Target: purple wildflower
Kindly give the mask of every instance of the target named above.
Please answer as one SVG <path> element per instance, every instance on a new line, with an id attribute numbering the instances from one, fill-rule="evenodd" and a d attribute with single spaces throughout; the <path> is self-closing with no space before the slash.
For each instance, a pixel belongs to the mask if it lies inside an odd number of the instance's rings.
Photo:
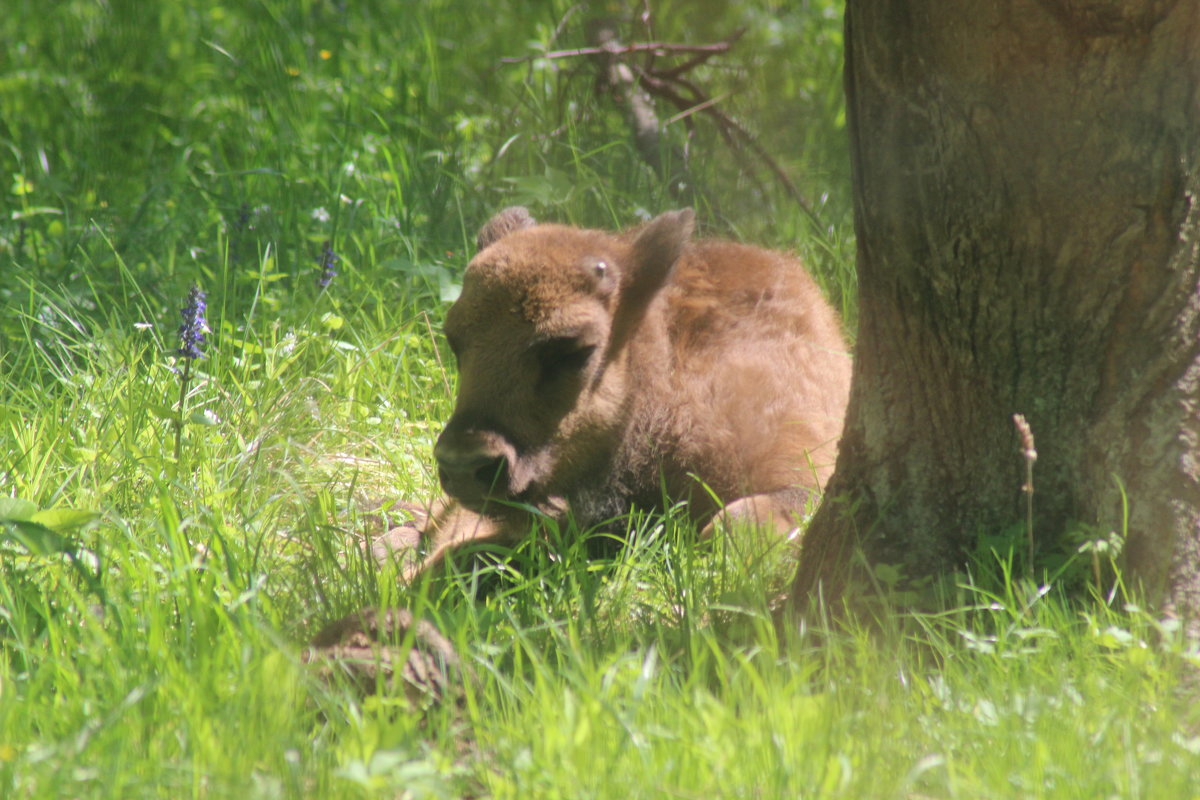
<path id="1" fill-rule="evenodd" d="M 323 244 L 321 256 L 318 267 L 322 270 L 317 282 L 319 288 L 324 289 L 328 287 L 337 273 L 335 266 L 340 259 L 333 250 L 330 242 L 327 241 Z"/>
<path id="2" fill-rule="evenodd" d="M 188 295 L 187 301 L 181 312 L 182 322 L 178 331 L 180 346 L 176 354 L 183 359 L 196 359 L 204 357 L 203 348 L 205 344 L 205 333 L 209 330 L 205 319 L 206 305 L 206 294 L 197 286 L 193 286 Z"/>

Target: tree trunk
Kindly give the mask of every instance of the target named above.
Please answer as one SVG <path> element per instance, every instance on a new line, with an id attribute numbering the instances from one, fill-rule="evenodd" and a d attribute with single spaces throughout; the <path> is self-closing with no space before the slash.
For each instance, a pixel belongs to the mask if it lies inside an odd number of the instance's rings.
<path id="1" fill-rule="evenodd" d="M 805 541 L 793 595 L 803 604 L 820 590 L 827 598 L 842 591 L 856 547 L 872 562 L 902 563 L 910 575 L 942 572 L 960 566 L 980 535 L 1024 524 L 1024 469 L 1012 416 L 1025 414 L 1037 439 L 1033 531 L 1040 552 L 1063 546 L 1062 534 L 1081 524 L 1128 534 L 1125 570 L 1155 599 L 1195 619 L 1200 606 L 1200 260 L 1200 2 L 1184 0 L 848 0 L 845 75 L 852 152 L 861 318 L 849 412 L 835 475 Z"/>

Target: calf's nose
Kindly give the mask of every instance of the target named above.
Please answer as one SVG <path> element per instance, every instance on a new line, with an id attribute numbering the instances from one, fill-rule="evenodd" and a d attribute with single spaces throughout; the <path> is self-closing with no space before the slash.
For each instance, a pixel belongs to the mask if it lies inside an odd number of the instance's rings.
<path id="1" fill-rule="evenodd" d="M 445 491 L 452 496 L 464 500 L 476 498 L 492 493 L 504 493 L 506 459 L 480 442 L 442 436 L 435 445 L 434 453 L 439 469 L 439 479 Z"/>

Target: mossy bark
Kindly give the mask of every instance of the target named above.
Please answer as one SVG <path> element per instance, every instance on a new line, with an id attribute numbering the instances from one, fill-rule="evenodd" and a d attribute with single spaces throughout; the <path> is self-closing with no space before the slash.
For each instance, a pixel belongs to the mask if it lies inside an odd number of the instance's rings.
<path id="1" fill-rule="evenodd" d="M 1024 413 L 1037 440 L 1033 528 L 1039 550 L 1058 546 L 1063 533 L 1079 523 L 1128 532 L 1127 569 L 1157 599 L 1195 613 L 1200 607 L 1200 213 L 1200 3 L 1091 0 L 849 0 L 846 12 L 846 85 L 853 165 L 861 317 L 849 414 L 835 475 L 808 533 L 794 589 L 798 601 L 841 591 L 855 547 L 871 560 L 904 564 L 911 574 L 944 572 L 961 564 L 981 533 L 994 533 L 1024 520 L 1024 470 L 1011 416 Z"/>

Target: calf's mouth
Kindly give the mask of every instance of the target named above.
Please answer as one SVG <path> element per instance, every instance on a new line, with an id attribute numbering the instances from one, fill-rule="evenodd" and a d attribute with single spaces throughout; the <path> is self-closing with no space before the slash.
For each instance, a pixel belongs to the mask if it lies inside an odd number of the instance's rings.
<path id="1" fill-rule="evenodd" d="M 466 435 L 442 435 L 435 448 L 439 480 L 444 491 L 452 498 L 467 508 L 478 513 L 495 512 L 497 505 L 526 504 L 537 505 L 542 496 L 539 466 L 550 459 L 545 456 L 523 456 L 504 438 L 495 434 L 472 432 Z"/>

